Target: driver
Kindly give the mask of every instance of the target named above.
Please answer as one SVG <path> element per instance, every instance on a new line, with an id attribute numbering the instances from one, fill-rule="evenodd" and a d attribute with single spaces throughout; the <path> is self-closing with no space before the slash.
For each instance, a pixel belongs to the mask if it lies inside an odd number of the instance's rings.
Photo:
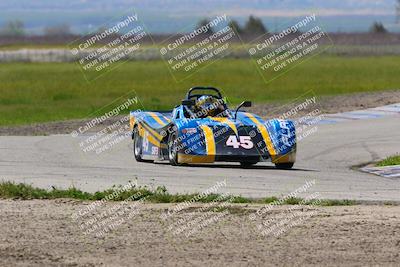
<path id="1" fill-rule="evenodd" d="M 225 110 L 224 102 L 222 99 L 218 99 L 214 97 L 210 96 L 206 95 L 208 96 L 202 96 L 197 99 L 195 106 L 195 110 L 196 114 L 200 117 L 205 117 L 209 116 L 213 117 L 218 116 L 223 116 L 223 114 L 222 114 Z"/>

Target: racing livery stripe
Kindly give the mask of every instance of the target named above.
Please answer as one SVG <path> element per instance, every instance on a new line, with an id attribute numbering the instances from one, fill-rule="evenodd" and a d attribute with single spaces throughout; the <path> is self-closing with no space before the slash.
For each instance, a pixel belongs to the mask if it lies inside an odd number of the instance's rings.
<path id="1" fill-rule="evenodd" d="M 266 127 L 264 124 L 260 123 L 258 119 L 254 117 L 255 116 L 250 113 L 246 113 L 248 112 L 244 113 L 249 119 L 255 123 L 264 140 L 265 144 L 266 142 L 267 149 L 270 155 L 273 156 L 277 155 L 276 151 L 273 144 Z"/>
<path id="2" fill-rule="evenodd" d="M 159 146 L 159 142 L 147 131 L 143 128 L 142 127 L 142 131 L 139 131 L 141 137 L 148 140 L 148 141 L 154 145 Z M 146 132 L 147 134 L 147 135 L 145 134 Z"/>
<path id="3" fill-rule="evenodd" d="M 164 148 L 168 147 L 164 144 L 161 144 L 160 141 L 155 138 L 147 129 L 144 125 L 140 125 L 143 127 L 140 127 L 139 133 L 141 137 L 146 138 L 149 142 L 158 147 Z M 145 137 L 145 133 L 146 131 L 147 135 Z"/>
<path id="4" fill-rule="evenodd" d="M 232 122 L 229 118 L 217 117 L 210 117 L 210 119 L 221 123 L 226 124 L 235 132 L 236 136 L 238 136 L 238 131 L 236 126 L 233 121 Z"/>
<path id="5" fill-rule="evenodd" d="M 166 124 L 170 123 L 170 119 L 163 115 L 159 113 L 155 113 L 158 117 L 159 119 L 160 117 L 160 121 L 161 120 Z"/>
<path id="6" fill-rule="evenodd" d="M 205 125 L 201 125 L 202 130 L 203 130 L 206 143 L 206 149 L 207 155 L 215 155 L 216 153 L 215 141 L 212 129 L 209 126 Z"/>
<path id="7" fill-rule="evenodd" d="M 133 128 L 135 124 L 135 117 L 132 115 L 130 115 L 130 130 L 133 130 Z"/>
<path id="8" fill-rule="evenodd" d="M 167 124 L 171 122 L 171 120 L 167 117 L 161 114 L 159 114 L 159 118 L 165 122 Z"/>
<path id="9" fill-rule="evenodd" d="M 163 127 L 164 126 L 168 123 L 164 121 L 160 118 L 162 116 L 160 116 L 154 112 L 148 112 L 149 115 L 158 123 Z M 164 119 L 165 121 L 165 118 Z"/>
<path id="10" fill-rule="evenodd" d="M 141 125 L 150 133 L 157 139 L 160 141 L 162 140 L 163 136 L 159 134 L 150 127 L 143 122 Z"/>

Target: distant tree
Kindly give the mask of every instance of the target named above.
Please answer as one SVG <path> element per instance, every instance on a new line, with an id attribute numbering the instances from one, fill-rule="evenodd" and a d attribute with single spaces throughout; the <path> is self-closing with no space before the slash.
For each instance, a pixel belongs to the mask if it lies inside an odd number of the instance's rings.
<path id="1" fill-rule="evenodd" d="M 1 33 L 5 35 L 20 36 L 25 35 L 24 24 L 23 22 L 19 20 L 14 20 L 16 21 L 11 21 L 7 22 L 5 26 L 0 30 Z"/>
<path id="2" fill-rule="evenodd" d="M 208 26 L 206 25 L 210 22 L 209 21 L 208 19 L 202 19 L 202 21 L 201 19 L 197 25 L 196 29 L 198 29 L 204 26 Z M 210 34 L 214 33 L 213 29 L 211 28 L 209 28 L 207 32 L 207 34 Z"/>
<path id="3" fill-rule="evenodd" d="M 62 36 L 71 34 L 71 30 L 69 25 L 67 24 L 60 24 L 62 25 L 58 25 L 50 27 L 45 27 L 44 30 L 44 34 L 48 36 Z"/>
<path id="4" fill-rule="evenodd" d="M 108 28 L 104 26 L 99 27 L 96 31 L 97 33 L 101 33 L 105 32 Z"/>
<path id="5" fill-rule="evenodd" d="M 231 20 L 228 25 L 238 33 L 241 34 L 239 33 L 243 33 L 243 29 L 240 26 L 237 21 L 233 20 Z"/>
<path id="6" fill-rule="evenodd" d="M 384 27 L 382 23 L 378 22 L 374 22 L 372 26 L 370 28 L 370 32 L 375 33 L 386 33 L 387 31 L 388 30 Z"/>
<path id="7" fill-rule="evenodd" d="M 269 32 L 263 24 L 260 18 L 257 18 L 253 16 L 250 16 L 244 27 L 244 32 L 250 34 L 264 34 Z"/>

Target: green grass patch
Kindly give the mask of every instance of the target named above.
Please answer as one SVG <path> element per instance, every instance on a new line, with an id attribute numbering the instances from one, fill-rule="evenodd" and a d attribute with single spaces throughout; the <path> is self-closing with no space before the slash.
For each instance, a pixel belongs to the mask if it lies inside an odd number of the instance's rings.
<path id="1" fill-rule="evenodd" d="M 377 163 L 376 166 L 382 167 L 385 166 L 400 165 L 400 155 L 393 155 L 395 156 L 391 156 Z"/>
<path id="2" fill-rule="evenodd" d="M 153 203 L 178 203 L 188 201 L 194 198 L 198 194 L 171 194 L 163 187 L 158 187 L 153 190 L 146 187 L 135 187 L 123 191 L 121 186 L 113 186 L 112 188 L 102 191 L 98 191 L 94 193 L 85 192 L 73 187 L 66 189 L 59 189 L 54 187 L 49 190 L 38 188 L 24 183 L 2 182 L 0 185 L 0 198 L 14 198 L 26 200 L 29 199 L 46 199 L 69 198 L 83 200 L 99 200 L 104 199 L 108 196 L 116 196 L 109 200 L 116 201 L 121 201 L 131 199 L 131 196 L 136 195 L 140 196 L 140 198 L 146 198 L 146 201 Z M 215 201 L 221 198 L 221 195 L 217 194 L 210 194 L 201 199 L 197 202 L 206 203 Z M 234 197 L 232 203 L 250 203 L 250 200 L 242 197 Z M 138 198 L 133 200 L 138 200 Z"/>
<path id="3" fill-rule="evenodd" d="M 165 187 L 158 187 L 155 189 L 150 189 L 146 187 L 133 187 L 123 191 L 123 186 L 113 186 L 112 188 L 102 191 L 98 191 L 94 193 L 90 193 L 82 191 L 74 187 L 67 189 L 60 189 L 53 187 L 49 190 L 38 188 L 24 183 L 4 182 L 0 182 L 0 198 L 7 199 L 9 198 L 25 200 L 34 199 L 49 199 L 66 198 L 92 201 L 106 199 L 111 201 L 138 200 L 145 197 L 146 202 L 155 203 L 178 203 L 193 200 L 199 193 L 187 194 L 172 194 L 167 191 Z M 229 199 L 231 203 L 249 203 L 258 204 L 273 203 L 279 200 L 277 197 L 270 197 L 262 199 L 252 199 L 239 196 L 235 196 L 225 197 L 219 194 L 210 194 L 196 201 L 200 203 L 223 202 Z M 322 200 L 320 206 L 340 206 L 355 205 L 356 201 L 344 200 Z M 288 198 L 281 204 L 292 205 L 298 205 L 304 200 L 300 198 Z M 311 206 L 312 201 L 304 203 Z M 111 195 L 115 197 L 110 198 Z"/>
<path id="4" fill-rule="evenodd" d="M 15 125 L 92 117 L 92 113 L 134 89 L 140 100 L 140 109 L 172 109 L 184 96 L 188 88 L 198 85 L 214 86 L 222 89 L 229 102 L 235 105 L 244 100 L 251 100 L 256 103 L 278 102 L 284 103 L 313 90 L 317 96 L 362 92 L 369 92 L 397 88 L 400 83 L 398 72 L 400 65 L 400 56 L 362 57 L 345 57 L 320 55 L 300 64 L 274 81 L 268 83 L 264 82 L 251 59 L 222 59 L 199 71 L 188 79 L 178 83 L 172 77 L 165 63 L 161 60 L 128 62 L 122 64 L 108 73 L 89 83 L 85 79 L 76 63 L 0 63 L 0 125 Z M 265 77 L 277 76 L 272 72 L 266 72 Z M 109 106 L 107 112 L 114 107 Z"/>

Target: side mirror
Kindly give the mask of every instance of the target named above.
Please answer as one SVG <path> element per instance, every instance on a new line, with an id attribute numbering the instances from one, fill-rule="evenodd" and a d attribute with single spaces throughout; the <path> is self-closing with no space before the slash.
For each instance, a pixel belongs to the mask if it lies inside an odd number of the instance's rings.
<path id="1" fill-rule="evenodd" d="M 182 105 L 190 107 L 190 106 L 194 106 L 195 104 L 195 100 L 191 99 L 184 99 L 186 100 L 182 100 Z"/>
<path id="2" fill-rule="evenodd" d="M 241 107 L 250 107 L 252 106 L 252 102 L 250 101 L 244 101 L 236 108 L 235 113 L 234 119 L 236 120 L 237 117 L 237 113 Z"/>

